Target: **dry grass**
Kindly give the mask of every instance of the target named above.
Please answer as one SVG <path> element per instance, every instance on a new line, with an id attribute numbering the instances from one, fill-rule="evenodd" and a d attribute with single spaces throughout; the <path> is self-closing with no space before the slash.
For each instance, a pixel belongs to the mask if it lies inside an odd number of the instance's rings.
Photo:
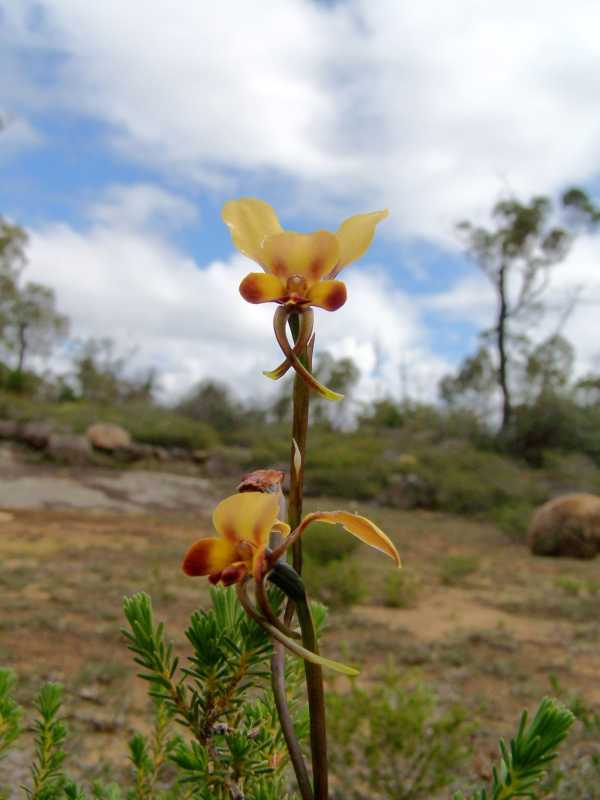
<path id="1" fill-rule="evenodd" d="M 549 690 L 549 674 L 555 674 L 566 691 L 579 691 L 591 705 L 600 706 L 600 623 L 597 612 L 600 601 L 600 559 L 582 562 L 534 557 L 522 546 L 509 541 L 494 527 L 441 514 L 391 511 L 362 505 L 354 509 L 368 514 L 394 539 L 420 590 L 409 608 L 384 607 L 382 588 L 392 564 L 379 554 L 362 548 L 353 555 L 363 575 L 367 595 L 361 606 L 334 612 L 322 651 L 363 665 L 362 681 L 371 681 L 378 670 L 391 661 L 401 669 L 417 669 L 437 686 L 443 701 L 463 703 L 481 727 L 474 740 L 474 772 L 485 772 L 483 765 L 496 755 L 496 736 L 509 734 L 522 707 L 533 707 Z M 142 589 L 151 594 L 157 612 L 180 651 L 186 653 L 184 630 L 190 612 L 208 602 L 205 581 L 186 578 L 178 567 L 188 544 L 210 531 L 209 519 L 189 515 L 117 516 L 89 512 L 19 511 L 0 527 L 0 663 L 11 667 L 19 674 L 19 699 L 28 707 L 42 680 L 59 680 L 67 686 L 67 715 L 73 731 L 71 763 L 84 775 L 103 774 L 109 760 L 126 769 L 126 741 L 133 727 L 145 724 L 147 706 L 144 687 L 136 677 L 120 634 L 122 597 Z M 447 564 L 477 564 L 466 580 L 446 582 Z M 24 758 L 9 762 L 16 772 Z M 340 503 L 321 502 L 320 507 L 333 508 Z"/>

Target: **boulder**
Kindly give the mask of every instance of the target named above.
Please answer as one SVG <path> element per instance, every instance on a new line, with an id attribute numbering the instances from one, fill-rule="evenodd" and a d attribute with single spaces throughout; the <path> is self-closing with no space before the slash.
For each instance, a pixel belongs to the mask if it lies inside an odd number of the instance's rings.
<path id="1" fill-rule="evenodd" d="M 132 442 L 126 452 L 129 460 L 134 461 L 150 459 L 154 459 L 154 446 L 149 444 L 134 442 Z"/>
<path id="2" fill-rule="evenodd" d="M 91 460 L 92 452 L 92 448 L 88 439 L 82 435 L 53 433 L 49 438 L 46 450 L 51 457 L 57 461 L 69 464 L 83 464 L 87 463 Z"/>
<path id="3" fill-rule="evenodd" d="M 35 449 L 45 449 L 53 431 L 53 426 L 49 423 L 41 421 L 35 422 L 28 422 L 22 425 L 19 434 L 19 438 L 27 445 Z"/>
<path id="4" fill-rule="evenodd" d="M 128 451 L 131 449 L 132 442 L 130 434 L 123 428 L 113 423 L 103 423 L 99 422 L 91 425 L 86 432 L 86 436 L 91 445 L 99 450 L 111 452 Z"/>
<path id="5" fill-rule="evenodd" d="M 592 558 L 600 552 L 600 497 L 584 493 L 577 493 L 559 497 L 544 504 L 535 511 L 531 519 L 528 530 L 528 541 L 531 551 L 536 555 L 565 556 L 579 558 Z"/>

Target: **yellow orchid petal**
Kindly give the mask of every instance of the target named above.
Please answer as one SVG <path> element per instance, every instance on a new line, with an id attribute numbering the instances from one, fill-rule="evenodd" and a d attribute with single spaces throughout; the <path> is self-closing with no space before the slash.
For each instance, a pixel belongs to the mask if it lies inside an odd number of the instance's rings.
<path id="1" fill-rule="evenodd" d="M 340 308 L 346 302 L 347 296 L 346 286 L 342 281 L 334 280 L 324 280 L 314 284 L 309 290 L 307 294 L 307 298 L 312 306 L 317 306 L 329 311 L 334 311 Z"/>
<path id="2" fill-rule="evenodd" d="M 332 524 L 341 524 L 349 532 L 365 543 L 389 556 L 395 561 L 397 566 L 401 566 L 400 556 L 396 548 L 387 535 L 368 519 L 359 515 L 344 511 L 335 511 L 333 512 L 319 512 L 310 515 L 312 521 L 320 521 Z"/>
<path id="3" fill-rule="evenodd" d="M 256 304 L 268 302 L 276 301 L 285 296 L 285 287 L 280 278 L 270 274 L 260 273 L 250 273 L 240 282 L 239 290 L 242 297 L 248 302 Z"/>
<path id="4" fill-rule="evenodd" d="M 284 280 L 293 275 L 305 277 L 308 287 L 329 273 L 339 261 L 339 245 L 337 237 L 332 233 L 325 231 L 319 231 L 309 234 L 287 231 L 266 238 L 262 244 L 260 262 L 264 267 L 266 271 L 278 276 Z"/>
<path id="5" fill-rule="evenodd" d="M 335 277 L 343 267 L 361 257 L 369 247 L 373 239 L 377 224 L 388 216 L 388 209 L 355 215 L 344 221 L 340 226 L 336 234 L 340 248 L 340 258 L 332 276 Z"/>
<path id="6" fill-rule="evenodd" d="M 280 520 L 276 520 L 272 527 L 272 531 L 280 534 L 285 537 L 289 535 L 291 528 L 288 524 Z"/>
<path id="7" fill-rule="evenodd" d="M 236 545 L 231 541 L 215 538 L 205 538 L 192 545 L 185 556 L 182 568 L 187 575 L 194 576 L 204 576 L 219 573 L 234 562 L 236 557 Z"/>
<path id="8" fill-rule="evenodd" d="M 269 204 L 256 198 L 240 198 L 242 199 L 228 201 L 222 208 L 222 219 L 230 229 L 234 244 L 240 251 L 255 261 L 261 264 L 261 245 L 265 238 L 281 232 L 282 228 L 275 211 Z"/>
<path id="9" fill-rule="evenodd" d="M 259 492 L 243 492 L 229 497 L 222 501 L 215 509 L 213 513 L 213 524 L 217 531 L 226 539 L 230 541 L 239 541 L 243 540 L 254 543 L 259 546 L 267 544 L 270 532 L 274 526 L 277 519 L 279 508 L 279 499 L 277 494 L 267 494 Z"/>

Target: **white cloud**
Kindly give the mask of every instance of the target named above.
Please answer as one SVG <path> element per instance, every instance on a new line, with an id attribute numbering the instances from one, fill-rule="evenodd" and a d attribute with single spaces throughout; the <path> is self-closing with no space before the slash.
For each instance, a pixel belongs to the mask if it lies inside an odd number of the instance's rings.
<path id="1" fill-rule="evenodd" d="M 42 139 L 40 132 L 35 129 L 29 121 L 23 118 L 14 118 L 9 115 L 5 115 L 0 112 L 0 162 L 12 157 L 16 153 L 22 150 L 37 146 L 41 143 Z"/>
<path id="2" fill-rule="evenodd" d="M 440 313 L 449 319 L 466 321 L 481 327 L 489 327 L 493 319 L 496 300 L 495 293 L 488 279 L 479 272 L 472 275 L 467 275 L 446 291 L 435 293 L 422 299 L 422 304 L 424 308 Z"/>
<path id="3" fill-rule="evenodd" d="M 164 230 L 182 227 L 195 221 L 197 217 L 197 210 L 190 202 L 156 185 L 146 183 L 113 185 L 107 188 L 101 201 L 91 207 L 89 214 L 90 219 L 106 226 L 129 229 L 140 229 L 158 225 Z"/>
<path id="4" fill-rule="evenodd" d="M 159 170 L 220 186 L 242 175 L 258 186 L 277 176 L 291 181 L 290 206 L 306 211 L 391 206 L 395 216 L 384 235 L 423 235 L 450 243 L 454 220 L 479 214 L 507 184 L 519 193 L 553 192 L 566 183 L 584 181 L 596 173 L 600 159 L 600 117 L 596 111 L 600 85 L 600 4 L 587 0 L 532 2 L 513 0 L 401 3 L 396 0 L 356 0 L 328 5 L 305 0 L 262 0 L 260 10 L 243 0 L 224 0 L 218 5 L 174 0 L 86 3 L 75 0 L 24 0 L 23 10 L 16 14 L 12 0 L 0 0 L 14 42 L 39 54 L 43 47 L 63 61 L 56 80 L 44 99 L 111 124 L 116 143 L 131 158 L 141 158 Z M 5 56 L 7 74 L 24 80 L 18 59 Z M 40 88 L 30 79 L 21 94 L 40 103 Z M 27 22 L 36 9 L 36 25 Z"/>
<path id="5" fill-rule="evenodd" d="M 140 367 L 156 366 L 165 396 L 174 397 L 204 377 L 226 380 L 245 398 L 272 396 L 279 389 L 260 372 L 275 366 L 281 359 L 272 331 L 273 306 L 253 306 L 243 302 L 238 293 L 239 280 L 253 267 L 243 256 L 234 256 L 229 262 L 216 261 L 202 267 L 144 224 L 136 202 L 129 217 L 120 213 L 124 207 L 131 210 L 130 198 L 158 198 L 161 210 L 168 199 L 146 187 L 109 192 L 88 230 L 79 231 L 60 223 L 31 231 L 28 277 L 54 287 L 59 308 L 71 318 L 74 337 L 112 337 L 123 352 L 137 346 L 136 364 Z M 367 272 L 358 267 L 347 271 L 349 302 L 335 314 L 317 311 L 317 350 L 330 350 L 336 357 L 349 356 L 355 359 L 363 375 L 358 394 L 362 399 L 398 391 L 401 363 L 412 365 L 413 393 L 432 398 L 435 394 L 435 377 L 447 367 L 428 350 L 418 313 L 404 294 L 394 289 L 380 271 Z M 179 198 L 169 195 L 167 208 L 177 208 Z M 141 203 L 142 208 L 153 211 L 152 203 Z"/>

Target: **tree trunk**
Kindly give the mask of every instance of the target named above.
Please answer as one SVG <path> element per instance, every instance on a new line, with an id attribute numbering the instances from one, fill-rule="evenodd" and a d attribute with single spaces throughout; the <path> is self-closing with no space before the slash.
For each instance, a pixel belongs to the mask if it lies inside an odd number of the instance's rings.
<path id="1" fill-rule="evenodd" d="M 19 341 L 18 346 L 18 361 L 16 371 L 19 375 L 23 373 L 27 344 L 26 333 L 27 325 L 23 323 L 19 325 L 18 332 Z"/>
<path id="2" fill-rule="evenodd" d="M 501 436 L 506 433 L 511 419 L 512 409 L 508 376 L 508 356 L 506 346 L 508 315 L 508 306 L 506 294 L 506 266 L 504 263 L 500 268 L 498 280 L 499 303 L 497 329 L 497 343 L 499 363 L 498 368 L 498 380 L 502 396 L 502 419 L 500 431 Z"/>

